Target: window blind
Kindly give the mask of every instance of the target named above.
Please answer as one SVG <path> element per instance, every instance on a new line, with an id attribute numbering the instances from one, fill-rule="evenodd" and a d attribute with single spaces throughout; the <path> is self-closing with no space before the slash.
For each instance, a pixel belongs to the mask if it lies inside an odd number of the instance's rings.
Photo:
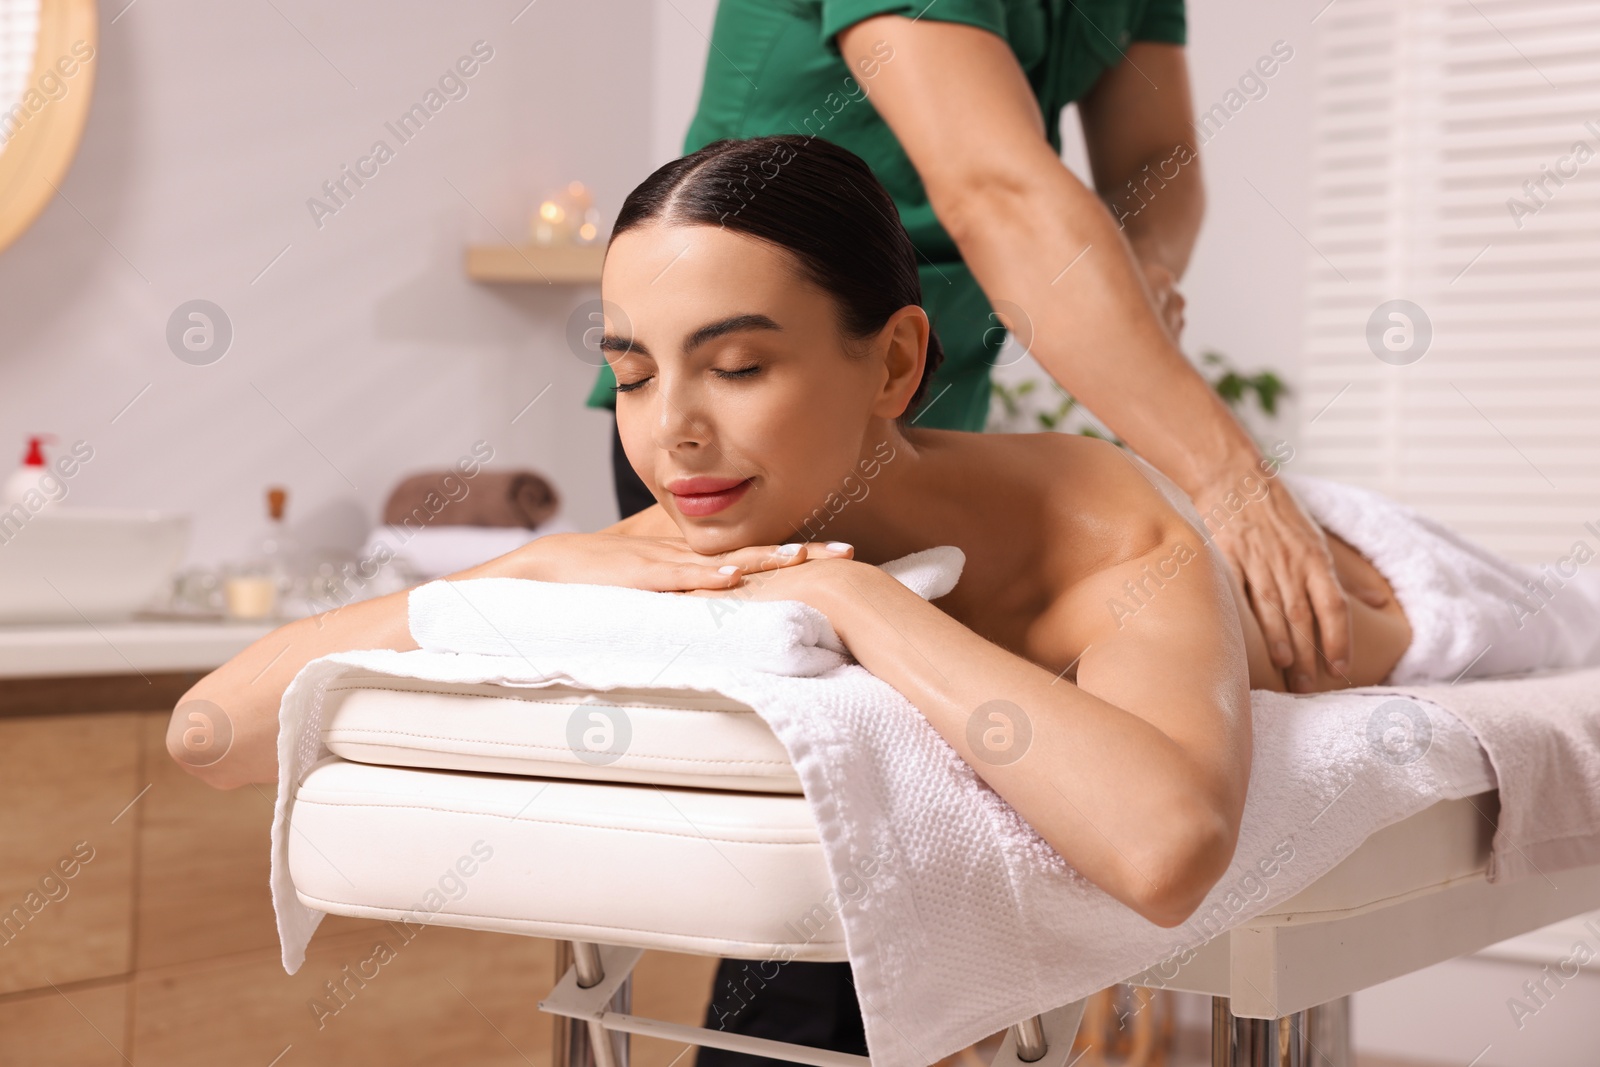
<path id="1" fill-rule="evenodd" d="M 1300 415 L 1304 470 L 1381 490 L 1514 559 L 1537 564 L 1566 556 L 1579 539 L 1600 551 L 1600 496 L 1600 3 L 1595 0 L 1335 0 L 1318 15 L 1310 269 Z"/>

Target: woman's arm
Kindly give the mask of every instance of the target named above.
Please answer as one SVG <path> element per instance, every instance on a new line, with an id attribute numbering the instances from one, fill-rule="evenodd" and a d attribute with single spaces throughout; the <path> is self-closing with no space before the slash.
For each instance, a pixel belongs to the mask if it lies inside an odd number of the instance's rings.
<path id="1" fill-rule="evenodd" d="M 169 754 L 192 774 L 216 788 L 229 789 L 252 783 L 276 781 L 278 713 L 283 693 L 299 671 L 310 661 L 335 652 L 373 649 L 416 650 L 408 625 L 408 594 L 403 590 L 291 622 L 259 639 L 187 690 L 174 710 L 166 738 Z M 740 579 L 720 568 L 781 568 L 835 553 L 820 545 L 799 546 L 794 554 L 780 554 L 776 546 L 754 546 L 714 557 L 692 553 L 681 539 L 649 535 L 660 528 L 660 522 L 634 516 L 598 533 L 551 534 L 488 562 L 447 576 L 450 581 L 495 577 L 627 585 L 636 588 L 673 591 L 726 588 Z M 210 738 L 220 735 L 230 739 L 220 757 L 210 749 Z M 199 751 L 191 747 L 197 728 L 208 742 Z M 222 715 L 226 728 L 212 720 Z"/>
<path id="2" fill-rule="evenodd" d="M 279 702 L 290 681 L 309 661 L 334 652 L 368 649 L 414 650 L 407 623 L 407 591 L 401 591 L 287 623 L 259 639 L 196 683 L 179 701 L 169 722 L 166 741 L 170 756 L 190 773 L 215 788 L 231 789 L 250 784 L 276 781 Z M 210 749 L 218 736 L 227 738 L 225 750 L 219 755 Z M 191 731 L 204 726 L 204 743 L 196 749 Z M 212 721 L 220 715 L 227 728 Z"/>
<path id="3" fill-rule="evenodd" d="M 904 694 L 969 764 L 1080 873 L 1152 922 L 1173 927 L 1186 919 L 1225 872 L 1234 852 L 1249 774 L 1251 739 L 1247 671 L 1240 625 L 1222 562 L 1164 502 L 1145 509 L 1161 518 L 1120 523 L 1136 527 L 1105 565 L 1061 592 L 1036 627 L 1062 658 L 1060 675 L 990 642 L 875 567 L 841 559 L 771 577 L 757 586 L 761 599 L 804 599 L 825 613 L 860 664 Z M 1076 683 L 1063 676 L 1070 656 L 1076 659 Z M 1128 599 L 1130 582 L 1143 604 Z"/>
<path id="4" fill-rule="evenodd" d="M 965 760 L 1083 875 L 1156 925 L 1177 926 L 1192 913 L 1232 860 L 1249 772 L 1250 722 L 1243 653 L 1220 567 L 1190 533 L 1191 573 L 1141 609 L 1135 626 L 1102 625 L 1078 661 L 1076 684 L 984 639 L 878 569 L 858 565 L 842 572 L 820 605 L 861 664 L 905 695 Z M 1059 602 L 1057 612 L 1110 619 L 1104 602 L 1167 558 L 1168 545 L 1109 568 Z M 1025 730 L 1032 735 L 1019 758 L 1013 748 Z"/>

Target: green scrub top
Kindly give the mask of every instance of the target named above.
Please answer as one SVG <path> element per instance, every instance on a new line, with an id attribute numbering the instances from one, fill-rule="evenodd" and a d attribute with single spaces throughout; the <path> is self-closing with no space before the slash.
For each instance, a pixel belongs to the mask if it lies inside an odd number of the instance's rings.
<path id="1" fill-rule="evenodd" d="M 824 137 L 862 157 L 895 201 L 902 223 L 919 255 L 924 306 L 946 352 L 915 418 L 919 426 L 982 431 L 989 407 L 990 368 L 1005 338 L 1004 328 L 933 211 L 918 174 L 893 133 L 870 102 L 870 77 L 852 70 L 840 55 L 833 35 L 856 22 L 883 13 L 973 25 L 1002 36 L 1016 56 L 1039 102 L 1049 143 L 1060 154 L 1059 112 L 1084 95 L 1134 40 L 1186 43 L 1184 0 L 903 0 L 721 0 L 717 9 L 698 107 L 682 146 L 687 155 L 715 140 L 789 133 Z M 604 365 L 586 403 L 591 407 L 615 407 L 614 376 Z"/>

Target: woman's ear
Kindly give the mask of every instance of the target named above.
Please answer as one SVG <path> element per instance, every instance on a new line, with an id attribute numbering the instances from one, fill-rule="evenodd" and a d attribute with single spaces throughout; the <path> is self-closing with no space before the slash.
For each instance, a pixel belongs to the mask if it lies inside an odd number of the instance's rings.
<path id="1" fill-rule="evenodd" d="M 879 344 L 887 345 L 884 357 L 886 377 L 872 412 L 881 417 L 891 419 L 898 418 L 906 411 L 912 397 L 921 381 L 931 327 L 926 312 L 919 305 L 907 305 L 892 315 L 881 330 Z"/>

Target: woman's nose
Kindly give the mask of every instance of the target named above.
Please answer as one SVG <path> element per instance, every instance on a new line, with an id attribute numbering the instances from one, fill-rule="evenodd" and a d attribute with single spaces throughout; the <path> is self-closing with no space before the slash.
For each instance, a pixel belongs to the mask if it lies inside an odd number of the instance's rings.
<path id="1" fill-rule="evenodd" d="M 655 414 L 655 443 L 661 449 L 671 449 L 702 444 L 706 442 L 706 422 L 698 401 L 693 392 L 674 383 L 663 383 L 657 394 L 657 410 Z"/>

